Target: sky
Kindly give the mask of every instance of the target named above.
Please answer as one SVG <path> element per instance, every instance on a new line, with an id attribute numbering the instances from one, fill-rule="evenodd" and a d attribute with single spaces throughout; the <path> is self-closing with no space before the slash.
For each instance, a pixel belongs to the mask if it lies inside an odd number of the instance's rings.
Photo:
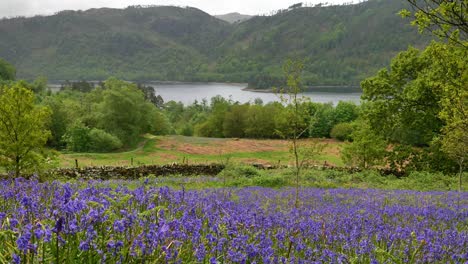
<path id="1" fill-rule="evenodd" d="M 302 0 L 0 0 L 0 17 L 30 16 L 37 15 L 50 15 L 63 10 L 84 10 L 92 8 L 108 7 L 117 8 L 124 8 L 131 5 L 166 5 L 189 6 L 195 7 L 213 15 L 235 12 L 252 15 L 261 14 L 266 14 L 271 11 L 286 8 Z M 306 0 L 305 2 L 312 4 L 323 3 L 339 4 L 347 2 L 352 2 L 352 0 Z"/>

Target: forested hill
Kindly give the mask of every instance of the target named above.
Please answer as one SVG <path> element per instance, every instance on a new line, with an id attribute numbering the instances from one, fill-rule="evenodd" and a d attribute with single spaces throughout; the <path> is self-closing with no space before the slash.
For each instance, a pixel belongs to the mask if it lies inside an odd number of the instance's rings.
<path id="1" fill-rule="evenodd" d="M 258 16 L 241 23 L 230 24 L 195 8 L 185 8 L 160 6 L 143 8 L 131 7 L 124 9 L 93 9 L 85 11 L 65 11 L 48 17 L 16 18 L 0 20 L 0 56 L 17 66 L 19 78 L 33 78 L 42 74 L 50 79 L 104 79 L 111 76 L 132 80 L 214 81 L 253 82 L 257 87 L 266 88 L 281 76 L 281 65 L 288 56 L 298 56 L 307 59 L 305 78 L 308 83 L 318 85 L 345 85 L 358 84 L 360 80 L 375 73 L 380 68 L 388 65 L 392 56 L 411 45 L 423 46 L 429 41 L 422 37 L 403 19 L 396 14 L 406 5 L 404 0 L 371 0 L 357 5 L 318 7 L 306 7 L 284 10 L 272 16 Z"/>

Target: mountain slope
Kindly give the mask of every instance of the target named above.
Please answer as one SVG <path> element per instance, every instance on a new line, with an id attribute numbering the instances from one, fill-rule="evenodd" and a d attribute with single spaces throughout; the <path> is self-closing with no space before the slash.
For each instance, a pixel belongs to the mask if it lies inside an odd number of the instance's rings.
<path id="1" fill-rule="evenodd" d="M 237 26 L 235 30 L 223 44 L 221 50 L 222 57 L 218 69 L 222 72 L 228 74 L 233 72 L 239 74 L 239 69 L 245 69 L 244 74 L 248 76 L 251 71 L 278 76 L 282 74 L 281 67 L 283 61 L 288 57 L 306 58 L 306 74 L 308 83 L 337 85 L 342 84 L 359 84 L 360 80 L 375 73 L 380 67 L 385 67 L 396 53 L 407 48 L 409 45 L 424 46 L 428 40 L 418 34 L 416 29 L 408 25 L 408 21 L 401 19 L 396 13 L 404 7 L 403 1 L 388 0 L 384 1 L 374 0 L 355 5 L 322 7 L 305 7 L 283 12 L 271 17 L 255 17 Z"/>
<path id="2" fill-rule="evenodd" d="M 104 79 L 111 76 L 132 80 L 218 81 L 251 82 L 255 87 L 266 88 L 282 78 L 281 65 L 287 57 L 296 56 L 307 59 L 305 73 L 307 83 L 317 85 L 356 85 L 362 79 L 373 74 L 380 68 L 388 64 L 392 56 L 409 45 L 424 46 L 428 41 L 396 14 L 401 9 L 405 7 L 402 0 L 371 0 L 357 5 L 322 7 L 306 7 L 283 11 L 273 16 L 257 16 L 241 23 L 230 24 L 195 8 L 185 8 L 162 6 L 145 8 L 131 7 L 124 9 L 93 9 L 85 11 L 64 11 L 52 16 L 43 17 L 4 19 L 0 21 L 0 56 L 16 65 L 20 78 L 33 78 L 41 74 L 51 79 Z"/>
<path id="3" fill-rule="evenodd" d="M 195 8 L 155 7 L 151 8 L 103 9 L 92 9 L 84 12 L 66 11 L 47 17 L 19 18 L 0 21 L 0 56 L 12 62 L 17 66 L 19 77 L 30 78 L 39 75 L 45 75 L 52 79 L 102 79 L 112 75 L 129 79 L 166 79 L 189 80 L 200 65 L 208 63 L 212 45 L 218 45 L 231 31 L 229 23 L 217 19 Z"/>
<path id="4" fill-rule="evenodd" d="M 232 24 L 233 23 L 239 23 L 250 19 L 253 16 L 248 15 L 244 15 L 237 12 L 233 13 L 230 13 L 222 15 L 216 15 L 215 17 L 219 19 L 223 20 Z"/>

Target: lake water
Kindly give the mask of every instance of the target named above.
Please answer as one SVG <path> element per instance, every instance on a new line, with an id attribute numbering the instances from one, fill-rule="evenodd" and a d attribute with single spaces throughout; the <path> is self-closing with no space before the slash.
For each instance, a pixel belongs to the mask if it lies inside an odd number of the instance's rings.
<path id="1" fill-rule="evenodd" d="M 174 83 L 146 82 L 144 84 L 155 88 L 156 94 L 161 95 L 165 102 L 173 100 L 182 102 L 187 105 L 192 103 L 196 100 L 200 102 L 204 99 L 210 100 L 214 96 L 219 95 L 240 103 L 253 102 L 256 98 L 260 98 L 265 103 L 279 101 L 278 95 L 272 93 L 246 91 L 242 90 L 248 86 L 244 84 L 210 83 Z M 303 95 L 309 97 L 312 102 L 326 103 L 330 102 L 335 105 L 340 101 L 351 101 L 359 104 L 361 93 L 358 89 L 339 87 L 328 87 L 320 89 L 320 91 L 308 91 L 303 93 Z M 49 87 L 54 91 L 59 91 L 61 82 L 49 83 Z"/>
<path id="2" fill-rule="evenodd" d="M 252 102 L 257 98 L 262 99 L 264 103 L 279 101 L 279 97 L 273 93 L 255 92 L 242 90 L 247 85 L 237 84 L 213 83 L 193 84 L 169 84 L 153 83 L 149 82 L 144 84 L 152 86 L 155 88 L 157 94 L 161 95 L 165 102 L 172 100 L 181 102 L 185 104 L 191 104 L 196 100 L 200 102 L 203 98 L 209 100 L 216 95 L 220 95 L 226 98 L 230 98 L 234 101 L 238 101 L 241 103 Z M 309 91 L 302 94 L 308 97 L 314 102 L 326 103 L 330 102 L 336 105 L 340 101 L 351 101 L 359 104 L 361 93 L 355 90 L 351 92 L 344 92 L 342 88 L 341 89 L 327 88 L 332 92 L 323 92 Z"/>

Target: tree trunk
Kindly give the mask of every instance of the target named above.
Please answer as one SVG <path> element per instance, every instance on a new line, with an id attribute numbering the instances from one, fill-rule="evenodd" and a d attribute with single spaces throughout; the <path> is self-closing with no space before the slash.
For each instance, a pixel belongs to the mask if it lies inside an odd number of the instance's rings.
<path id="1" fill-rule="evenodd" d="M 18 156 L 16 156 L 15 163 L 15 178 L 19 178 L 20 176 L 20 161 L 22 159 Z"/>
<path id="2" fill-rule="evenodd" d="M 462 184 L 463 168 L 463 161 L 465 160 L 461 159 L 459 163 L 459 192 L 463 191 L 462 190 Z"/>

